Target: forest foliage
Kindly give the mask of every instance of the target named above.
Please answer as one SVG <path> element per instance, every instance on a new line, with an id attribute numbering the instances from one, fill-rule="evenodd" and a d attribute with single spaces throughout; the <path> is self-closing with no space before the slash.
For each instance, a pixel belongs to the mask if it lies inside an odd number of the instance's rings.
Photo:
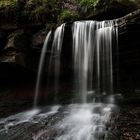
<path id="1" fill-rule="evenodd" d="M 104 9 L 105 12 L 107 8 L 112 8 L 112 6 L 116 5 L 116 6 L 120 5 L 122 9 L 122 7 L 131 7 L 131 9 L 135 9 L 135 7 L 139 5 L 140 7 L 140 1 L 138 0 L 0 0 L 0 22 L 9 21 L 15 22 L 20 24 L 26 22 L 37 22 L 44 23 L 49 22 L 56 23 L 72 21 L 80 19 L 85 18 L 85 13 L 82 12 L 87 12 L 87 16 L 94 15 L 96 14 L 96 10 L 100 10 Z M 92 11 L 89 14 L 88 11 Z"/>

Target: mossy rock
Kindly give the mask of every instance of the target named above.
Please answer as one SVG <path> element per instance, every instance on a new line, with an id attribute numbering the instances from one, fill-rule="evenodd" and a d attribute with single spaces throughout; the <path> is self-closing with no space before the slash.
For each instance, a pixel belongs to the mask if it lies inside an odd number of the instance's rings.
<path id="1" fill-rule="evenodd" d="M 0 0 L 0 7 L 12 6 L 15 5 L 16 1 L 14 0 Z"/>
<path id="2" fill-rule="evenodd" d="M 46 5 L 42 6 L 39 6 L 35 8 L 35 9 L 31 11 L 29 18 L 33 21 L 35 21 L 39 23 L 40 22 L 41 22 L 44 23 L 42 22 L 47 23 L 43 21 L 47 21 L 45 20 L 49 18 L 46 17 L 48 16 L 50 11 L 48 9 L 46 6 Z"/>
<path id="3" fill-rule="evenodd" d="M 25 4 L 25 9 L 30 10 L 34 10 L 38 5 L 36 0 L 28 0 Z"/>
<path id="4" fill-rule="evenodd" d="M 140 2 L 139 0 L 79 0 L 79 2 L 80 6 L 89 7 L 90 8 L 94 7 L 94 8 L 103 6 L 108 7 L 111 7 L 109 6 L 113 3 L 117 3 L 116 2 L 120 4 L 128 7 L 132 6 L 133 8 L 133 6 L 137 7 L 137 6 Z M 105 7 L 101 7 L 103 8 Z M 116 6 L 117 8 L 117 5 Z"/>
<path id="5" fill-rule="evenodd" d="M 38 48 L 40 51 L 44 43 L 45 39 L 47 35 L 47 31 L 44 29 L 45 30 L 41 30 L 33 35 L 32 40 L 32 47 L 33 49 Z"/>
<path id="6" fill-rule="evenodd" d="M 80 0 L 80 4 L 81 6 L 94 7 L 98 4 L 99 0 Z"/>
<path id="7" fill-rule="evenodd" d="M 58 18 L 58 22 L 70 22 L 78 19 L 78 14 L 74 11 L 64 10 L 64 12 L 63 10 Z"/>
<path id="8" fill-rule="evenodd" d="M 15 49 L 19 51 L 24 52 L 29 49 L 30 45 L 30 35 L 22 30 L 17 30 L 19 31 L 16 31 L 13 33 L 9 35 L 8 43 L 7 44 L 5 48 L 6 49 Z"/>
<path id="9" fill-rule="evenodd" d="M 42 22 L 42 17 L 45 21 L 44 15 L 48 14 L 48 7 L 46 7 L 48 4 L 48 0 L 17 0 L 19 1 L 13 0 L 0 0 L 0 22 L 13 22 L 17 24 L 22 24 L 30 22 L 30 23 L 33 22 L 39 21 Z"/>
<path id="10" fill-rule="evenodd" d="M 118 18 L 125 15 L 126 14 L 127 14 L 139 8 L 138 5 L 139 1 L 135 0 L 81 0 L 79 3 L 80 7 L 79 8 L 79 13 L 80 17 L 86 19 L 90 19 L 94 18 L 98 19 L 99 16 L 99 20 L 110 19 Z"/>

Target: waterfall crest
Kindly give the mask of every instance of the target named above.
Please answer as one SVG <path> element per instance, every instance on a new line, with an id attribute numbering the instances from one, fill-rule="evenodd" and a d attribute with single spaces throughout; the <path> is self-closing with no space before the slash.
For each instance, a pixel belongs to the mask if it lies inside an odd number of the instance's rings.
<path id="1" fill-rule="evenodd" d="M 75 88 L 78 94 L 77 94 L 80 101 L 84 103 L 88 101 L 87 100 L 88 94 L 98 95 L 103 93 L 104 94 L 113 94 L 113 72 L 112 55 L 113 39 L 117 37 L 116 36 L 117 30 L 115 26 L 116 23 L 112 21 L 104 21 L 100 22 L 92 21 L 78 21 L 73 24 L 73 59 L 75 76 Z"/>
<path id="2" fill-rule="evenodd" d="M 63 38 L 64 34 L 65 24 L 63 24 L 60 26 L 55 30 L 54 37 L 52 45 L 51 54 L 49 66 L 49 73 L 53 72 L 52 71 L 52 67 L 53 68 L 54 74 L 54 101 L 55 103 L 59 102 L 57 100 L 57 95 L 59 88 L 59 79 L 60 71 L 61 59 L 60 61 L 62 46 L 63 42 Z M 53 60 L 54 58 L 54 62 Z"/>
<path id="3" fill-rule="evenodd" d="M 96 96 L 113 94 L 113 64 L 112 51 L 113 47 L 117 47 L 113 44 L 117 44 L 117 30 L 116 25 L 117 25 L 115 21 L 104 21 L 100 22 L 94 21 L 75 21 L 72 26 L 72 62 L 72 66 L 74 69 L 74 89 L 76 93 L 76 99 L 82 103 L 90 102 L 87 99 L 91 97 L 90 101 L 95 99 Z M 58 103 L 58 98 L 59 84 L 61 61 L 61 56 L 64 34 L 66 24 L 63 24 L 57 28 L 54 33 L 49 64 L 48 69 L 48 75 L 53 73 L 54 77 L 53 78 L 54 92 L 53 94 L 55 103 Z M 37 103 L 41 76 L 42 74 L 42 70 L 44 63 L 45 56 L 47 49 L 47 44 L 51 34 L 51 30 L 47 36 L 42 50 L 39 65 L 37 79 L 35 95 L 34 104 L 36 107 Z"/>

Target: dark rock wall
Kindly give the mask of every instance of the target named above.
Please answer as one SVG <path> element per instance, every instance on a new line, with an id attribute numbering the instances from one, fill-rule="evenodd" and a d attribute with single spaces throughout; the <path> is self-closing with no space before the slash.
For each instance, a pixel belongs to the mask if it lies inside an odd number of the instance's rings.
<path id="1" fill-rule="evenodd" d="M 1 20 L 0 21 L 0 73 L 1 83 L 7 83 L 11 84 L 12 79 L 15 82 L 27 81 L 35 83 L 37 71 L 38 64 L 41 51 L 45 38 L 49 30 L 53 29 L 61 23 L 66 21 L 70 24 L 75 20 L 91 19 L 96 20 L 100 20 L 113 19 L 118 18 L 138 8 L 140 2 L 136 0 L 134 2 L 122 0 L 123 1 L 115 0 L 100 0 L 95 6 L 85 5 L 80 5 L 80 1 L 72 0 L 52 0 L 48 0 L 48 4 L 43 4 L 41 0 L 37 3 L 35 3 L 31 2 L 20 1 L 14 5 L 9 5 L 4 6 L 0 5 Z M 140 87 L 140 73 L 139 75 L 140 68 L 139 63 L 140 65 L 139 37 L 140 29 L 139 25 L 140 22 L 135 20 L 136 16 L 134 19 L 131 23 L 123 27 L 119 33 L 119 60 L 118 64 L 115 64 L 115 70 L 114 74 L 117 78 L 116 73 L 119 72 L 119 79 L 117 79 L 115 83 L 117 88 L 124 89 L 129 89 L 130 85 L 132 85 L 133 89 Z M 71 43 L 69 33 L 71 32 L 70 30 L 67 32 L 65 32 L 65 40 L 63 44 L 62 58 L 63 62 L 63 66 L 66 71 L 64 77 L 70 73 L 71 73 L 69 62 L 71 61 L 71 57 L 66 56 L 72 56 L 69 54 L 71 51 Z M 136 15 L 140 18 L 140 14 Z M 67 46 L 67 41 L 70 43 Z M 117 69 L 119 65 L 119 70 Z M 40 6 L 40 9 L 37 8 Z M 64 59 L 66 57 L 68 58 Z"/>
<path id="2" fill-rule="evenodd" d="M 119 72 L 120 74 L 120 78 L 121 88 L 123 88 L 123 90 L 132 90 L 139 89 L 140 87 L 140 37 L 139 39 L 140 31 L 140 24 L 132 24 L 127 26 L 126 32 L 120 35 L 119 36 L 119 67 L 120 71 Z"/>

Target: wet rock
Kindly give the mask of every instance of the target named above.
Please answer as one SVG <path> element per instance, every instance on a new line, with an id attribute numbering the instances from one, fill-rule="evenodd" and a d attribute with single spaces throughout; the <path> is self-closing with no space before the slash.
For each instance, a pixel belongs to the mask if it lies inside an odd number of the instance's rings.
<path id="1" fill-rule="evenodd" d="M 1 71 L 0 76 L 4 81 L 9 81 L 9 79 L 11 76 L 11 74 L 8 78 L 8 76 L 5 75 L 10 75 L 6 72 L 8 71 L 3 69 L 7 68 L 10 64 L 10 71 L 16 71 L 18 75 L 20 73 L 22 76 L 21 69 L 20 71 L 19 67 L 25 70 L 26 72 L 22 74 L 24 75 L 26 73 L 28 75 L 32 70 L 32 74 L 35 68 L 37 70 L 38 63 L 39 57 L 39 56 L 34 58 L 38 58 L 37 59 L 33 64 L 34 57 L 35 55 L 34 54 L 31 50 L 31 36 L 30 31 L 28 31 L 21 29 L 22 30 L 17 30 L 13 32 L 11 32 L 9 36 L 7 32 L 8 37 L 6 36 L 8 38 L 6 46 L 1 50 L 0 55 L 0 65 L 4 65 L 4 66 Z M 13 72 L 13 75 L 15 75 L 15 72 Z M 34 69 L 34 65 L 36 65 L 35 67 Z M 17 79 L 19 78 L 14 78 Z M 13 81 L 15 81 L 14 79 Z"/>
<path id="2" fill-rule="evenodd" d="M 138 7 L 138 3 L 139 3 L 138 1 L 134 1 L 128 0 L 129 1 L 124 0 L 118 1 L 120 0 L 98 0 L 100 1 L 95 1 L 94 4 L 86 2 L 82 5 L 80 5 L 79 9 L 79 13 L 80 17 L 83 17 L 83 14 L 86 19 L 90 19 L 94 18 L 99 20 L 103 20 L 105 16 L 107 20 L 108 19 L 112 19 L 120 17 L 124 15 L 137 9 Z"/>
<path id="3" fill-rule="evenodd" d="M 1 30 L 0 31 L 0 50 L 1 50 L 5 47 L 7 39 L 7 33 L 5 31 Z"/>
<path id="4" fill-rule="evenodd" d="M 26 52 L 24 51 L 29 50 L 30 44 L 30 35 L 23 30 L 19 30 L 17 31 L 16 31 L 9 35 L 8 43 L 7 44 L 5 48 L 7 50 L 14 50 L 12 49 L 17 50 L 22 52 Z"/>
<path id="5" fill-rule="evenodd" d="M 15 51 L 11 51 L 13 52 L 4 52 L 0 57 L 0 62 L 6 62 L 15 63 L 16 61 L 17 52 Z"/>
<path id="6" fill-rule="evenodd" d="M 120 135 L 119 133 L 120 139 L 121 140 L 139 140 L 140 138 L 140 126 L 139 128 L 140 124 L 139 118 L 140 116 L 140 107 L 138 104 L 137 106 L 132 104 L 131 105 L 129 104 L 127 105 L 123 105 L 121 108 L 120 114 L 118 119 L 116 123 L 116 126 L 119 131 L 120 129 Z"/>
<path id="7" fill-rule="evenodd" d="M 41 49 L 41 47 L 42 47 L 47 34 L 48 33 L 44 30 L 43 30 L 41 31 L 40 31 L 33 35 L 32 40 L 32 47 L 33 49 L 37 48 Z"/>

